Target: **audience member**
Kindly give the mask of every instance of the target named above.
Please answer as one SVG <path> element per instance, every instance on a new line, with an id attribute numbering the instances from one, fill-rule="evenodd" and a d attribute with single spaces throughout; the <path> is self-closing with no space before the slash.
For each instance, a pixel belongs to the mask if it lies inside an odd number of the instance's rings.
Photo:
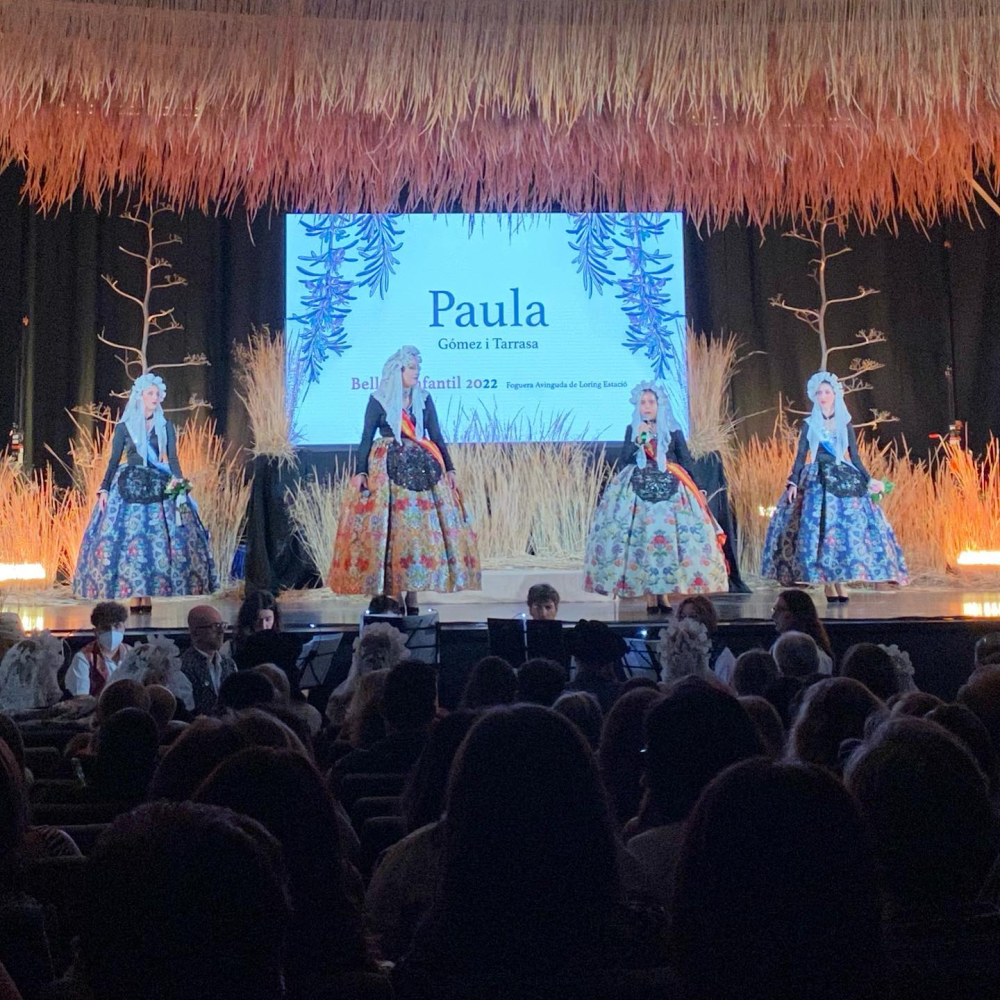
<path id="1" fill-rule="evenodd" d="M 761 648 L 755 648 L 741 654 L 736 660 L 730 683 L 739 696 L 763 696 L 769 684 L 779 676 L 778 668 L 772 655 L 768 651 Z"/>
<path id="2" fill-rule="evenodd" d="M 959 689 L 956 700 L 974 712 L 984 724 L 989 732 L 995 748 L 1000 752 L 1000 669 L 990 666 L 976 669 L 963 686 Z"/>
<path id="3" fill-rule="evenodd" d="M 248 639 L 260 632 L 270 631 L 281 632 L 281 612 L 278 602 L 270 591 L 258 590 L 247 594 L 238 611 L 231 648 L 231 654 L 234 660 L 241 665 L 241 654 Z M 243 668 L 247 669 L 257 664 L 248 664 Z"/>
<path id="4" fill-rule="evenodd" d="M 103 601 L 94 606 L 90 616 L 95 638 L 74 655 L 65 676 L 65 687 L 69 694 L 74 696 L 87 695 L 97 697 L 120 665 L 128 648 L 123 642 L 129 612 L 125 605 L 112 601 Z"/>
<path id="5" fill-rule="evenodd" d="M 288 874 L 293 913 L 286 957 L 286 973 L 290 998 L 310 998 L 331 995 L 336 987 L 345 988 L 344 977 L 372 968 L 362 931 L 362 913 L 348 895 L 348 871 L 342 859 L 339 826 L 334 802 L 320 775 L 304 757 L 291 751 L 257 747 L 238 752 L 215 769 L 194 796 L 197 802 L 227 807 L 260 823 L 280 842 Z"/>
<path id="6" fill-rule="evenodd" d="M 183 705 L 184 718 L 189 718 L 195 707 L 194 691 L 191 681 L 184 672 L 180 653 L 175 643 L 165 636 L 153 634 L 146 637 L 144 641 L 133 646 L 128 650 L 115 674 L 115 682 L 128 679 L 144 686 L 159 685 L 166 687 L 177 699 L 179 714 Z"/>
<path id="7" fill-rule="evenodd" d="M 676 615 L 677 622 L 692 618 L 705 626 L 711 644 L 710 661 L 710 668 L 719 679 L 725 683 L 731 683 L 736 658 L 719 634 L 718 628 L 719 622 L 717 611 L 712 601 L 704 595 L 694 595 L 684 598 L 677 608 Z"/>
<path id="8" fill-rule="evenodd" d="M 643 750 L 645 745 L 644 718 L 649 708 L 660 700 L 661 695 L 655 686 L 635 689 L 622 694 L 612 707 L 605 720 L 601 735 L 598 759 L 599 772 L 608 795 L 612 815 L 619 830 L 638 813 L 642 794 Z"/>
<path id="9" fill-rule="evenodd" d="M 370 747 L 354 750 L 336 763 L 336 774 L 363 773 L 406 774 L 420 756 L 437 713 L 437 671 L 428 664 L 413 661 L 402 663 L 392 669 L 386 681 L 381 707 L 387 736 Z"/>
<path id="10" fill-rule="evenodd" d="M 343 736 L 352 748 L 369 747 L 385 737 L 385 723 L 382 714 L 382 700 L 390 670 L 384 669 L 365 674 L 360 680 L 347 712 L 342 730 Z"/>
<path id="11" fill-rule="evenodd" d="M 843 744 L 861 740 L 864 736 L 866 722 L 873 713 L 884 711 L 884 706 L 867 687 L 854 679 L 838 677 L 825 679 L 813 685 L 806 691 L 801 707 L 791 731 L 789 741 L 790 754 L 799 761 L 824 767 L 838 775 L 842 772 L 844 760 Z"/>
<path id="12" fill-rule="evenodd" d="M 593 757 L 576 728 L 556 713 L 538 706 L 520 705 L 487 713 L 475 725 L 462 745 L 452 771 L 444 829 L 444 859 L 440 888 L 431 911 L 418 930 L 413 948 L 395 972 L 401 996 L 434 996 L 441 981 L 464 982 L 468 995 L 475 995 L 477 982 L 503 996 L 502 982 L 542 978 L 557 995 L 559 980 L 586 983 L 597 972 L 607 972 L 637 963 L 653 967 L 663 960 L 656 943 L 660 929 L 649 921 L 630 921 L 623 905 L 614 833 Z"/>
<path id="13" fill-rule="evenodd" d="M 517 696 L 517 677 L 511 665 L 502 657 L 488 656 L 479 660 L 472 668 L 461 699 L 460 707 L 469 710 L 476 710 L 513 703 Z"/>
<path id="14" fill-rule="evenodd" d="M 220 713 L 226 710 L 237 712 L 249 708 L 270 705 L 275 701 L 276 693 L 271 681 L 263 674 L 252 670 L 232 672 L 223 681 L 217 693 L 216 707 Z"/>
<path id="15" fill-rule="evenodd" d="M 175 741 L 160 760 L 151 780 L 148 795 L 149 801 L 164 800 L 179 802 L 189 799 L 212 770 L 230 756 L 250 745 L 249 738 L 231 722 L 203 716 L 195 720 Z"/>
<path id="16" fill-rule="evenodd" d="M 710 669 L 711 643 L 705 626 L 695 618 L 673 620 L 666 629 L 660 631 L 658 654 L 662 668 L 664 681 L 669 683 L 690 676 L 698 677 L 706 680 L 713 676 Z"/>
<path id="17" fill-rule="evenodd" d="M 834 657 L 829 638 L 823 625 L 819 618 L 814 604 L 809 594 L 803 590 L 789 589 L 781 592 L 774 605 L 772 613 L 772 619 L 779 636 L 790 631 L 802 632 L 811 637 L 820 651 L 820 671 L 828 675 L 833 673 Z"/>
<path id="18" fill-rule="evenodd" d="M 144 800 L 158 761 L 159 733 L 155 723 L 149 713 L 136 708 L 125 708 L 112 715 L 99 729 L 96 736 L 96 751 L 92 764 L 88 769 L 88 789 L 100 800 L 125 803 L 137 803 Z"/>
<path id="19" fill-rule="evenodd" d="M 627 645 L 623 638 L 609 628 L 605 622 L 582 620 L 569 633 L 568 642 L 569 650 L 576 668 L 575 678 L 566 688 L 571 691 L 587 691 L 596 697 L 603 712 L 608 711 L 620 692 L 620 682 L 616 678 L 616 670 L 620 668 L 622 658 L 627 650 Z"/>
<path id="20" fill-rule="evenodd" d="M 974 657 L 974 669 L 984 667 L 1000 665 L 1000 632 L 991 632 L 981 637 L 976 643 Z"/>
<path id="21" fill-rule="evenodd" d="M 533 584 L 528 590 L 527 605 L 530 616 L 533 620 L 557 620 L 559 611 L 560 596 L 557 590 L 547 583 Z"/>
<path id="22" fill-rule="evenodd" d="M 307 702 L 300 692 L 293 692 L 287 673 L 280 667 L 272 663 L 260 663 L 252 669 L 266 677 L 271 683 L 275 690 L 274 704 L 295 716 L 305 723 L 312 738 L 319 733 L 323 724 L 323 716 L 316 708 Z"/>
<path id="23" fill-rule="evenodd" d="M 739 696 L 739 701 L 751 720 L 755 728 L 765 755 L 779 760 L 784 754 L 786 732 L 778 712 L 766 698 L 755 695 Z"/>
<path id="24" fill-rule="evenodd" d="M 353 644 L 352 662 L 345 680 L 335 688 L 330 696 L 326 709 L 326 716 L 335 726 L 342 724 L 353 696 L 362 677 L 367 674 L 380 670 L 388 670 L 409 659 L 410 654 L 405 644 L 405 638 L 400 631 L 387 622 L 374 622 L 367 625 Z"/>
<path id="25" fill-rule="evenodd" d="M 517 697 L 518 702 L 538 704 L 549 708 L 564 690 L 566 682 L 565 670 L 557 661 L 541 658 L 527 660 L 517 671 L 518 692 Z"/>
<path id="26" fill-rule="evenodd" d="M 787 676 L 779 676 L 766 687 L 764 697 L 775 707 L 786 731 L 790 728 L 795 716 L 792 710 L 792 702 L 804 690 L 803 679 Z"/>
<path id="27" fill-rule="evenodd" d="M 178 737 L 187 724 L 175 720 L 177 708 L 177 700 L 173 693 L 161 685 L 150 685 L 145 689 L 148 695 L 149 703 L 148 711 L 157 727 L 161 746 L 168 744 Z"/>
<path id="28" fill-rule="evenodd" d="M 600 703 L 595 695 L 587 691 L 567 691 L 556 699 L 552 707 L 554 711 L 566 718 L 578 729 L 592 751 L 596 753 L 599 748 L 603 723 L 603 714 Z"/>
<path id="29" fill-rule="evenodd" d="M 157 803 L 119 817 L 101 839 L 90 860 L 85 920 L 80 931 L 80 971 L 95 1000 L 248 1000 L 281 1000 L 283 996 L 283 957 L 290 915 L 279 845 L 258 823 L 221 808 L 202 805 Z"/>
<path id="30" fill-rule="evenodd" d="M 946 704 L 939 697 L 928 693 L 916 691 L 903 694 L 894 699 L 891 704 L 887 703 L 893 717 L 907 716 L 918 717 L 924 717 L 936 708 Z"/>
<path id="31" fill-rule="evenodd" d="M 645 715 L 644 781 L 646 790 L 638 815 L 626 828 L 628 850 L 646 870 L 652 894 L 668 907 L 673 895 L 674 877 L 686 820 L 703 789 L 722 770 L 736 762 L 762 753 L 762 746 L 750 717 L 731 693 L 699 678 L 691 677 L 678 682 Z"/>
<path id="32" fill-rule="evenodd" d="M 209 714 L 214 709 L 222 684 L 229 675 L 236 672 L 236 666 L 232 659 L 220 652 L 223 641 L 225 626 L 218 610 L 208 605 L 197 605 L 188 612 L 188 622 L 191 644 L 181 657 L 181 669 L 191 684 L 195 714 Z"/>
<path id="33" fill-rule="evenodd" d="M 46 630 L 16 643 L 7 650 L 0 661 L 0 711 L 15 714 L 19 712 L 50 707 L 60 700 L 61 696 L 57 675 L 64 662 L 63 643 Z"/>
<path id="34" fill-rule="evenodd" d="M 901 692 L 896 667 L 890 654 L 882 647 L 873 643 L 858 643 L 851 646 L 845 653 L 840 666 L 840 676 L 854 679 L 865 685 L 876 697 L 885 702 Z"/>
<path id="35" fill-rule="evenodd" d="M 970 751 L 987 780 L 988 789 L 991 799 L 995 803 L 1000 792 L 1000 756 L 993 745 L 985 726 L 973 712 L 962 704 L 941 704 L 926 714 L 924 718 L 941 726 L 954 736 Z"/>
<path id="36" fill-rule="evenodd" d="M 780 675 L 803 679 L 820 671 L 820 651 L 812 637 L 802 632 L 789 631 L 780 635 L 774 644 L 771 651 Z"/>
<path id="37" fill-rule="evenodd" d="M 753 759 L 728 768 L 709 785 L 690 818 L 678 867 L 672 935 L 677 970 L 691 1000 L 739 997 L 748 1000 L 801 997 L 841 1000 L 870 1000 L 879 995 L 881 963 L 877 886 L 873 860 L 857 806 L 838 781 L 823 769 L 797 764 Z"/>
<path id="38" fill-rule="evenodd" d="M 120 678 L 109 683 L 102 689 L 91 722 L 93 733 L 77 733 L 65 744 L 64 755 L 70 757 L 81 755 L 90 755 L 95 752 L 97 735 L 101 727 L 116 713 L 127 708 L 135 708 L 146 713 L 150 708 L 150 690 L 134 680 L 127 678 Z"/>

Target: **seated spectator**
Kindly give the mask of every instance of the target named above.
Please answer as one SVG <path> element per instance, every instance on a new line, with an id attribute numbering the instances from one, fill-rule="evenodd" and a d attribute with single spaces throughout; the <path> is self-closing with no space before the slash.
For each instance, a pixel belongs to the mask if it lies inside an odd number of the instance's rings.
<path id="1" fill-rule="evenodd" d="M 223 681 L 219 689 L 216 705 L 220 714 L 227 710 L 237 712 L 248 708 L 269 705 L 275 701 L 276 693 L 274 687 L 265 675 L 252 670 L 230 673 Z"/>
<path id="2" fill-rule="evenodd" d="M 95 1000 L 206 1000 L 281 1000 L 283 996 L 283 957 L 290 916 L 279 844 L 256 822 L 223 809 L 202 805 L 156 803 L 119 817 L 104 835 L 90 859 L 85 919 L 80 927 L 80 971 Z"/>
<path id="3" fill-rule="evenodd" d="M 381 709 L 387 736 L 371 747 L 352 751 L 336 763 L 336 774 L 363 773 L 406 774 L 420 756 L 437 713 L 437 672 L 429 665 L 414 661 L 401 663 L 389 672 L 382 699 Z"/>
<path id="4" fill-rule="evenodd" d="M 884 710 L 884 706 L 867 687 L 853 679 L 837 677 L 824 679 L 807 690 L 800 710 L 790 733 L 789 744 L 790 754 L 799 761 L 824 767 L 839 776 L 842 772 L 844 760 L 844 744 L 861 740 L 864 736 L 866 723 L 870 716 Z"/>
<path id="5" fill-rule="evenodd" d="M 838 781 L 826 771 L 806 765 L 752 759 L 728 768 L 708 786 L 690 818 L 677 874 L 672 937 L 677 970 L 690 1000 L 805 998 L 827 1000 L 870 1000 L 879 995 L 881 963 L 877 885 L 873 860 L 857 806 Z"/>
<path id="6" fill-rule="evenodd" d="M 778 712 L 766 698 L 754 695 L 738 697 L 740 703 L 749 716 L 757 732 L 765 755 L 775 759 L 780 759 L 784 753 L 786 732 Z"/>
<path id="7" fill-rule="evenodd" d="M 475 996 L 477 982 L 502 996 L 498 983 L 543 977 L 552 990 L 553 979 L 581 983 L 598 973 L 639 964 L 648 967 L 664 963 L 658 943 L 660 928 L 650 920 L 635 921 L 623 906 L 615 839 L 594 760 L 577 730 L 556 713 L 538 706 L 521 705 L 489 712 L 478 721 L 464 741 L 452 771 L 444 829 L 444 857 L 440 888 L 428 917 L 418 928 L 413 948 L 395 971 L 401 995 L 437 995 L 436 982 L 461 980 Z"/>
<path id="8" fill-rule="evenodd" d="M 154 684 L 145 688 L 149 703 L 147 710 L 156 724 L 160 739 L 161 746 L 171 742 L 185 729 L 185 724 L 174 720 L 177 709 L 177 699 L 173 693 L 161 685 Z"/>
<path id="9" fill-rule="evenodd" d="M 796 589 L 789 589 L 781 592 L 775 603 L 772 613 L 772 619 L 779 636 L 790 631 L 800 632 L 810 636 L 814 641 L 820 652 L 820 662 L 819 671 L 828 675 L 833 674 L 834 658 L 832 648 L 826 631 L 818 616 L 814 603 L 807 592 Z"/>
<path id="10" fill-rule="evenodd" d="M 365 674 L 359 681 L 347 712 L 341 732 L 351 748 L 365 748 L 371 746 L 385 737 L 386 733 L 384 719 L 382 715 L 382 700 L 390 671 L 386 669 Z"/>
<path id="11" fill-rule="evenodd" d="M 569 633 L 568 646 L 576 671 L 574 679 L 566 688 L 570 691 L 587 691 L 596 697 L 603 712 L 607 712 L 620 692 L 620 683 L 616 678 L 616 670 L 620 669 L 622 658 L 628 649 L 624 639 L 600 621 L 581 620 Z"/>
<path id="12" fill-rule="evenodd" d="M 803 679 L 789 676 L 779 676 L 766 687 L 764 697 L 775 707 L 786 731 L 790 728 L 798 709 L 797 698 L 804 689 Z M 793 701 L 796 701 L 796 712 L 792 710 Z"/>
<path id="13" fill-rule="evenodd" d="M 909 716 L 922 718 L 935 709 L 945 704 L 939 697 L 928 693 L 916 691 L 907 693 L 899 696 L 889 705 L 892 717 Z"/>
<path id="14" fill-rule="evenodd" d="M 443 845 L 443 824 L 439 822 L 443 813 L 446 790 L 453 761 L 465 737 L 480 715 L 472 712 L 458 711 L 442 719 L 436 726 L 403 792 L 402 809 L 410 834 L 385 851 L 374 873 L 367 893 L 366 915 L 379 939 L 379 949 L 383 958 L 396 961 L 409 950 L 415 929 L 430 909 L 440 876 Z"/>
<path id="15" fill-rule="evenodd" d="M 596 753 L 599 747 L 603 722 L 603 714 L 596 696 L 586 691 L 566 691 L 557 699 L 552 707 L 554 711 L 570 720 L 587 742 L 590 749 Z"/>
<path id="16" fill-rule="evenodd" d="M 232 722 L 203 716 L 195 720 L 175 741 L 160 760 L 150 783 L 148 797 L 150 801 L 165 800 L 177 802 L 187 800 L 216 766 L 229 757 L 250 745 L 249 738 Z"/>
<path id="17" fill-rule="evenodd" d="M 317 735 L 321 730 L 324 718 L 318 710 L 307 702 L 300 692 L 293 692 L 287 674 L 283 669 L 272 663 L 257 664 L 253 670 L 268 678 L 275 690 L 275 704 L 300 719 L 307 726 L 311 736 Z"/>
<path id="18" fill-rule="evenodd" d="M 12 714 L 51 706 L 60 700 L 61 696 L 57 675 L 64 662 L 63 642 L 46 630 L 11 645 L 0 660 L 0 711 Z"/>
<path id="19" fill-rule="evenodd" d="M 153 634 L 129 649 L 116 673 L 116 681 L 128 679 L 145 686 L 156 684 L 166 687 L 177 698 L 179 714 L 182 705 L 186 719 L 194 709 L 195 701 L 192 684 L 183 670 L 183 662 L 176 644 L 168 637 Z"/>
<path id="20" fill-rule="evenodd" d="M 409 659 L 411 655 L 405 644 L 405 638 L 401 632 L 386 622 L 374 622 L 367 625 L 361 635 L 354 641 L 352 660 L 347 677 L 331 694 L 326 709 L 327 718 L 335 725 L 341 725 L 358 684 L 364 675 L 380 670 L 388 670 Z"/>
<path id="21" fill-rule="evenodd" d="M 461 699 L 460 707 L 469 710 L 476 710 L 513 703 L 517 696 L 517 677 L 509 662 L 500 657 L 488 656 L 479 660 L 472 668 Z"/>
<path id="22" fill-rule="evenodd" d="M 876 697 L 885 702 L 900 692 L 899 678 L 891 656 L 883 647 L 872 643 L 858 643 L 851 646 L 846 652 L 841 662 L 840 676 L 852 678 L 865 685 Z"/>
<path id="23" fill-rule="evenodd" d="M 730 683 L 739 696 L 763 696 L 767 688 L 779 675 L 778 667 L 772 655 L 765 649 L 752 649 L 741 654 L 736 660 Z"/>
<path id="24" fill-rule="evenodd" d="M 805 678 L 820 671 L 819 650 L 814 640 L 808 634 L 792 631 L 782 633 L 773 646 L 771 652 L 780 675 L 801 678 Z"/>
<path id="25" fill-rule="evenodd" d="M 96 751 L 92 765 L 88 770 L 88 790 L 93 793 L 92 797 L 103 801 L 137 803 L 144 800 L 158 760 L 159 734 L 155 723 L 149 714 L 136 708 L 126 708 L 114 714 L 99 729 L 96 738 Z"/>
<path id="26" fill-rule="evenodd" d="M 116 713 L 127 708 L 135 708 L 146 713 L 150 707 L 150 697 L 149 690 L 136 681 L 128 678 L 120 678 L 109 683 L 103 688 L 91 721 L 93 733 L 78 733 L 68 741 L 64 749 L 64 756 L 91 755 L 95 752 L 97 734 L 102 726 Z"/>
<path id="27" fill-rule="evenodd" d="M 964 685 L 959 689 L 956 700 L 967 707 L 977 715 L 984 724 L 989 732 L 995 748 L 1000 752 L 1000 669 L 991 666 L 987 666 L 974 671 Z"/>
<path id="28" fill-rule="evenodd" d="M 527 597 L 527 604 L 530 617 L 535 621 L 550 620 L 557 620 L 559 611 L 560 596 L 557 590 L 547 583 L 533 584 L 529 589 Z"/>
<path id="29" fill-rule="evenodd" d="M 286 973 L 290 997 L 302 999 L 329 995 L 352 974 L 374 968 L 369 958 L 362 930 L 361 912 L 347 893 L 350 871 L 343 861 L 338 820 L 334 802 L 321 776 L 305 758 L 291 751 L 257 747 L 243 750 L 219 765 L 196 792 L 195 801 L 230 808 L 261 823 L 280 842 L 288 874 L 293 914 L 288 941 Z"/>
<path id="30" fill-rule="evenodd" d="M 550 707 L 564 690 L 566 681 L 565 669 L 555 661 L 542 658 L 534 658 L 525 662 L 517 672 L 517 680 L 518 684 L 517 701 Z"/>
<path id="31" fill-rule="evenodd" d="M 237 664 L 240 669 L 249 669 L 258 664 L 244 661 L 247 643 L 254 636 L 262 632 L 281 632 L 281 610 L 273 594 L 262 589 L 247 594 L 240 606 L 229 649 L 224 650 Z"/>
<path id="32" fill-rule="evenodd" d="M 669 908 L 673 893 L 674 877 L 686 820 L 703 789 L 721 771 L 735 762 L 761 754 L 761 744 L 751 719 L 733 695 L 701 678 L 689 677 L 677 683 L 645 715 L 644 779 L 646 792 L 637 817 L 625 829 L 628 850 L 644 867 L 654 896 Z"/>
<path id="33" fill-rule="evenodd" d="M 731 684 L 736 658 L 719 634 L 718 628 L 719 624 L 718 613 L 711 599 L 703 595 L 695 595 L 684 598 L 677 608 L 676 617 L 677 622 L 692 618 L 704 625 L 711 644 L 709 660 L 711 670 L 724 683 Z"/>
<path id="34" fill-rule="evenodd" d="M 231 674 L 236 673 L 236 666 L 232 659 L 221 652 L 224 636 L 225 626 L 219 611 L 210 605 L 197 605 L 188 612 L 188 625 L 191 644 L 181 657 L 181 669 L 191 684 L 194 704 L 193 714 L 208 714 L 213 711 L 223 682 Z"/>
<path id="35" fill-rule="evenodd" d="M 985 726 L 974 713 L 963 705 L 955 704 L 941 704 L 926 714 L 924 718 L 941 726 L 958 739 L 972 754 L 987 780 L 988 789 L 991 801 L 996 802 L 1000 789 L 1000 757 L 993 745 Z"/>
<path id="36" fill-rule="evenodd" d="M 975 998 L 996 995 L 1000 986 L 1000 912 L 978 906 L 976 901 L 997 858 L 997 825 L 985 777 L 967 748 L 933 721 L 899 717 L 880 727 L 851 758 L 844 774 L 847 786 L 857 799 L 875 847 L 886 905 L 885 935 L 891 996 L 921 998 Z"/>
<path id="37" fill-rule="evenodd" d="M 654 686 L 635 689 L 622 694 L 612 707 L 605 720 L 601 734 L 598 761 L 599 772 L 608 795 L 611 810 L 616 826 L 620 829 L 638 813 L 642 794 L 643 750 L 645 745 L 644 718 L 649 708 L 660 700 L 661 694 Z"/>
<path id="38" fill-rule="evenodd" d="M 75 654 L 66 673 L 65 682 L 66 689 L 72 696 L 89 695 L 97 697 L 120 665 L 128 648 L 123 642 L 129 611 L 124 605 L 110 600 L 96 604 L 91 613 L 90 620 L 93 627 L 94 639 Z"/>
<path id="39" fill-rule="evenodd" d="M 983 667 L 1000 665 L 1000 632 L 991 632 L 981 637 L 975 645 L 974 664 L 974 670 Z"/>
<path id="40" fill-rule="evenodd" d="M 679 680 L 685 677 L 692 676 L 707 680 L 712 674 L 710 668 L 711 644 L 706 627 L 693 617 L 672 621 L 665 630 L 661 630 L 658 646 L 658 652 L 663 672 L 663 680 L 667 683 Z"/>

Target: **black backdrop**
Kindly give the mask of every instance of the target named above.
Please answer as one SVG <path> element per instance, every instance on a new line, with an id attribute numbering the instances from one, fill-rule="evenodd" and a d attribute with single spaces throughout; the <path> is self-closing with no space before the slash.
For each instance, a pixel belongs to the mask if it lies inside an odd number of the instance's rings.
<path id="1" fill-rule="evenodd" d="M 954 367 L 954 415 L 969 422 L 972 443 L 981 445 L 991 427 L 1000 429 L 1000 295 L 996 274 L 1000 251 L 1000 219 L 986 210 L 979 224 L 951 220 L 923 233 L 902 222 L 899 234 L 847 235 L 855 250 L 831 263 L 830 294 L 851 294 L 860 283 L 881 289 L 880 295 L 832 310 L 829 325 L 835 340 L 865 326 L 882 328 L 890 340 L 872 351 L 888 367 L 871 375 L 874 390 L 850 399 L 859 423 L 870 406 L 890 410 L 901 419 L 882 434 L 904 434 L 914 450 L 925 450 L 930 434 L 944 432 L 953 416 L 945 374 L 947 366 Z M 28 453 L 37 465 L 46 461 L 45 443 L 63 455 L 73 428 L 65 411 L 126 387 L 124 374 L 111 349 L 97 342 L 97 333 L 137 339 L 138 309 L 116 296 L 99 278 L 112 273 L 128 288 L 141 280 L 141 266 L 118 252 L 118 244 L 140 247 L 144 231 L 118 217 L 117 210 L 98 212 L 81 204 L 44 218 L 20 199 L 18 172 L 0 173 L 0 231 L 3 235 L 3 265 L 0 269 L 0 431 L 4 436 L 17 416 L 18 384 L 27 385 Z M 284 219 L 279 215 L 212 217 L 190 211 L 180 218 L 168 216 L 163 231 L 180 234 L 184 244 L 167 249 L 176 271 L 188 278 L 188 286 L 161 293 L 186 329 L 153 342 L 153 360 L 174 360 L 186 353 L 205 352 L 212 367 L 165 373 L 169 388 L 168 406 L 182 405 L 193 391 L 212 401 L 220 430 L 245 443 L 246 427 L 234 389 L 230 359 L 233 343 L 245 338 L 253 324 L 282 325 L 284 290 Z M 815 336 L 767 302 L 779 290 L 790 301 L 811 303 L 816 291 L 807 278 L 809 247 L 779 234 L 732 225 L 710 235 L 686 232 L 686 278 L 689 314 L 696 329 L 739 334 L 748 357 L 734 383 L 734 398 L 747 432 L 771 427 L 779 392 L 801 404 L 804 383 L 819 359 Z"/>

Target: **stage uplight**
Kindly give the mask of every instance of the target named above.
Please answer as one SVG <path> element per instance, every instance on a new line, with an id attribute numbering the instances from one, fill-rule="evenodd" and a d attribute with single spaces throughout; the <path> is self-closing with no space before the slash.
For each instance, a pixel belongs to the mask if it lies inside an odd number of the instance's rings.
<path id="1" fill-rule="evenodd" d="M 47 575 L 44 566 L 40 563 L 26 563 L 12 564 L 0 563 L 0 583 L 45 580 Z"/>
<path id="2" fill-rule="evenodd" d="M 1000 601 L 987 601 L 983 602 L 963 602 L 963 615 L 967 617 L 980 618 L 1000 618 Z"/>
<path id="3" fill-rule="evenodd" d="M 776 511 L 776 505 L 758 505 L 758 515 L 761 517 L 770 519 Z"/>
<path id="4" fill-rule="evenodd" d="M 976 567 L 991 566 L 995 567 L 1000 565 L 1000 551 L 992 550 L 967 550 L 961 552 L 957 559 L 958 566 L 971 566 Z"/>

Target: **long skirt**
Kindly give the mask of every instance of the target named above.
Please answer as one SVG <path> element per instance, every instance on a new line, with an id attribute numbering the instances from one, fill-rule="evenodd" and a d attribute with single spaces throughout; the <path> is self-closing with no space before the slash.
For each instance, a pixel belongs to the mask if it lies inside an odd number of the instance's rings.
<path id="1" fill-rule="evenodd" d="M 786 585 L 801 583 L 892 582 L 903 585 L 909 582 L 904 556 L 882 508 L 867 495 L 841 497 L 826 488 L 820 463 L 812 462 L 805 466 L 800 477 L 797 500 L 790 504 L 781 498 L 771 519 L 765 539 L 762 575 Z"/>
<path id="2" fill-rule="evenodd" d="M 123 599 L 142 596 L 174 596 L 208 594 L 218 589 L 219 583 L 210 547 L 208 533 L 191 502 L 180 504 L 173 498 L 149 504 L 127 503 L 117 488 L 119 469 L 112 482 L 105 512 L 95 505 L 82 542 L 73 581 L 73 595 L 86 599 Z"/>
<path id="3" fill-rule="evenodd" d="M 481 589 L 481 572 L 475 534 L 459 493 L 450 488 L 436 459 L 414 441 L 380 438 L 369 453 L 368 493 L 347 495 L 341 510 L 328 584 L 335 593 L 371 595 L 429 591 L 441 593 Z"/>
<path id="4" fill-rule="evenodd" d="M 621 597 L 657 594 L 690 594 L 728 591 L 728 572 L 718 539 L 721 529 L 691 488 L 669 470 L 661 472 L 650 462 L 642 471 L 630 464 L 615 474 L 604 491 L 593 516 L 586 549 L 584 586 L 587 591 Z"/>

